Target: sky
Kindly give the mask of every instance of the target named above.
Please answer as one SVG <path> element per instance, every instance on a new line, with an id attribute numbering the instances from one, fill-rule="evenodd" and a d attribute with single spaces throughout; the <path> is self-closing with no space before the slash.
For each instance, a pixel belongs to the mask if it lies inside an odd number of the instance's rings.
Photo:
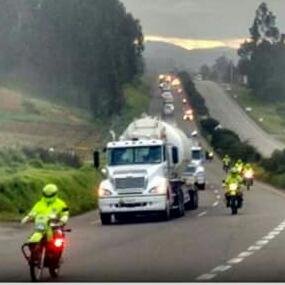
<path id="1" fill-rule="evenodd" d="M 237 48 L 249 35 L 249 28 L 253 21 L 257 7 L 263 1 L 259 0 L 121 0 L 125 5 L 128 11 L 141 21 L 146 40 L 168 42 L 183 47 L 189 50 L 198 49 L 220 47 L 228 47 Z M 277 25 L 285 34 L 285 0 L 267 0 L 268 7 L 277 17 Z"/>

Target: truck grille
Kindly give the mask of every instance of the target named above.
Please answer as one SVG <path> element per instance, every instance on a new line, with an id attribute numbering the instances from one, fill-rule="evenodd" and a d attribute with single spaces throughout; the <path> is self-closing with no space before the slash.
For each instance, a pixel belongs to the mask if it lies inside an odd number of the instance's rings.
<path id="1" fill-rule="evenodd" d="M 116 189 L 143 189 L 145 186 L 145 178 L 143 177 L 128 177 L 126 178 L 116 178 L 115 181 L 115 185 Z"/>

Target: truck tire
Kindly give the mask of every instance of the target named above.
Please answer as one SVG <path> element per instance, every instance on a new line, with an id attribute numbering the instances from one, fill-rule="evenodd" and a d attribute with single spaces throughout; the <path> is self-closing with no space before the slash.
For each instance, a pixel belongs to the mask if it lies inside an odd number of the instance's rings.
<path id="1" fill-rule="evenodd" d="M 197 209 L 199 205 L 199 200 L 198 191 L 190 191 L 190 209 L 193 210 Z"/>
<path id="2" fill-rule="evenodd" d="M 206 184 L 204 183 L 202 184 L 198 184 L 198 188 L 201 190 L 205 190 L 206 188 Z"/>
<path id="3" fill-rule="evenodd" d="M 112 221 L 111 218 L 112 217 L 111 214 L 101 213 L 100 214 L 101 224 L 104 225 L 110 225 Z"/>
<path id="4" fill-rule="evenodd" d="M 177 193 L 178 197 L 177 198 L 177 207 L 178 208 L 174 209 L 174 213 L 175 217 L 181 217 L 185 215 L 185 208 L 183 195 L 181 190 L 180 189 Z"/>
<path id="5" fill-rule="evenodd" d="M 165 210 L 163 211 L 161 211 L 160 216 L 161 220 L 163 221 L 167 221 L 171 219 L 171 213 L 169 203 L 167 204 L 169 205 L 167 205 Z"/>

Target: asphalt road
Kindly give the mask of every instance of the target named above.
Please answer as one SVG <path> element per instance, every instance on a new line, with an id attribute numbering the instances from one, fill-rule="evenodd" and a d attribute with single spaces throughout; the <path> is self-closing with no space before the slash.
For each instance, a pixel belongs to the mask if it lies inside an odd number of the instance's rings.
<path id="1" fill-rule="evenodd" d="M 204 98 L 206 100 L 206 104 L 210 112 L 211 116 L 219 121 L 223 127 L 230 129 L 237 133 L 243 141 L 247 141 L 251 144 L 255 146 L 264 156 L 270 156 L 272 152 L 276 149 L 281 149 L 285 148 L 285 145 L 272 137 L 257 125 L 235 101 L 229 96 L 225 92 L 222 87 L 215 83 L 210 81 L 197 81 L 195 82 L 197 89 Z"/>
<path id="2" fill-rule="evenodd" d="M 200 206 L 197 210 L 187 212 L 184 217 L 165 222 L 161 222 L 150 219 L 137 219 L 128 223 L 108 226 L 101 226 L 96 211 L 71 219 L 70 225 L 74 230 L 69 236 L 61 277 L 57 280 L 62 282 L 99 281 L 213 281 L 285 281 L 285 272 L 283 268 L 285 263 L 284 242 L 285 196 L 265 185 L 256 183 L 252 190 L 245 193 L 245 202 L 244 207 L 237 216 L 232 216 L 223 203 L 223 192 L 220 186 L 224 175 L 221 169 L 221 164 L 215 160 L 211 163 L 207 164 L 208 186 L 206 191 L 200 191 Z M 0 281 L 29 281 L 29 271 L 20 251 L 20 245 L 31 230 L 28 226 L 24 228 L 16 224 L 0 224 Z M 177 98 L 176 110 L 174 118 L 180 126 L 184 127 L 186 132 L 190 132 L 193 126 L 181 121 L 181 98 Z M 150 112 L 159 114 L 160 106 L 160 98 L 155 96 Z M 51 281 L 48 277 L 45 281 Z"/>

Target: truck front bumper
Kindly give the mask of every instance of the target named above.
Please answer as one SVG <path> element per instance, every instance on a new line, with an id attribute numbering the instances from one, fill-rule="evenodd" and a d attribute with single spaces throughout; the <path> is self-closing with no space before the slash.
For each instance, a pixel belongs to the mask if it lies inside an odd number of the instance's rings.
<path id="1" fill-rule="evenodd" d="M 99 198 L 99 211 L 102 213 L 118 213 L 139 212 L 137 213 L 146 212 L 153 212 L 162 211 L 166 209 L 167 199 L 166 195 L 153 195 L 151 196 L 141 196 L 121 197 Z"/>

